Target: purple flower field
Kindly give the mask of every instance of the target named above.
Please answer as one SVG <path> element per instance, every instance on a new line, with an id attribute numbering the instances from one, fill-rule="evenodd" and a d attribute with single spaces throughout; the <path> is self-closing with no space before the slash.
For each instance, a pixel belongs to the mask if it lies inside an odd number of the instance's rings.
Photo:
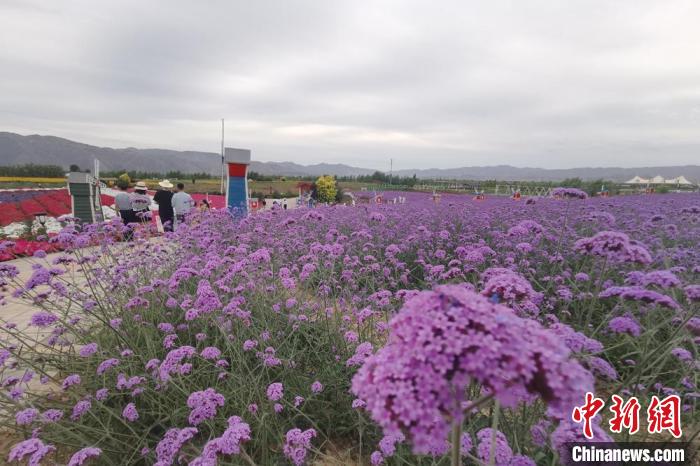
<path id="1" fill-rule="evenodd" d="M 435 465 L 474 464 L 516 465 L 559 464 L 568 456 L 566 441 L 589 441 L 571 415 L 590 391 L 607 403 L 593 423 L 593 441 L 673 439 L 669 433 L 648 434 L 646 408 L 654 397 L 679 396 L 683 442 L 696 440 L 698 429 L 700 314 L 700 196 L 680 194 L 591 198 L 566 189 L 557 198 L 472 200 L 469 196 L 444 195 L 437 205 L 426 194 L 404 193 L 406 204 L 342 206 L 264 211 L 236 221 L 220 210 L 197 216 L 165 238 L 150 238 L 144 229 L 132 243 L 114 242 L 123 226 L 116 220 L 106 224 L 68 227 L 55 238 L 67 252 L 50 260 L 37 256 L 33 277 L 19 284 L 12 266 L 0 264 L 0 284 L 4 292 L 33 302 L 38 310 L 26 330 L 3 320 L 0 332 L 0 424 L 17 432 L 18 441 L 2 460 L 14 464 L 186 465 L 357 464 Z M 613 395 L 639 399 L 641 428 L 635 434 L 611 432 L 608 423 Z"/>

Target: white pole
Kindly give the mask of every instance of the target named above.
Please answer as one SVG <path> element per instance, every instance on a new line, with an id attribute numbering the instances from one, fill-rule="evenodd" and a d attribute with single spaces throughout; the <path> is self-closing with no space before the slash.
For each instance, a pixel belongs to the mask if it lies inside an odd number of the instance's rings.
<path id="1" fill-rule="evenodd" d="M 224 120 L 222 117 L 221 124 L 222 122 L 221 135 L 221 182 L 220 191 L 223 196 L 224 193 L 224 178 L 225 174 L 224 169 L 225 165 L 224 158 Z"/>

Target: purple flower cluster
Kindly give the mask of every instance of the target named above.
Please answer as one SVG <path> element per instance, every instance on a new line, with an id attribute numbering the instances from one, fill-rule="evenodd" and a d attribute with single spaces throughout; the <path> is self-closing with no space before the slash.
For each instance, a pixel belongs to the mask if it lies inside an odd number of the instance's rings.
<path id="1" fill-rule="evenodd" d="M 636 286 L 612 286 L 599 293 L 600 298 L 618 297 L 624 300 L 634 301 L 666 307 L 672 309 L 680 309 L 679 305 L 673 298 L 655 291 Z"/>
<path id="2" fill-rule="evenodd" d="M 207 388 L 206 390 L 195 392 L 189 395 L 187 401 L 187 405 L 191 410 L 189 417 L 189 424 L 196 426 L 208 419 L 214 418 L 218 407 L 224 406 L 225 400 L 224 396 L 217 392 L 212 388 Z"/>
<path id="3" fill-rule="evenodd" d="M 557 187 L 552 189 L 551 195 L 556 198 L 571 198 L 584 199 L 588 198 L 588 194 L 586 192 L 576 188 L 564 187 Z"/>
<path id="4" fill-rule="evenodd" d="M 632 336 L 636 337 L 640 335 L 642 331 L 641 325 L 633 318 L 629 316 L 619 316 L 621 317 L 616 317 L 610 320 L 608 324 L 608 329 L 615 333 L 626 333 Z"/>
<path id="5" fill-rule="evenodd" d="M 100 448 L 92 447 L 87 447 L 78 451 L 72 455 L 67 466 L 80 466 L 84 464 L 88 459 L 93 458 L 97 458 L 102 454 L 102 450 Z"/>
<path id="6" fill-rule="evenodd" d="M 39 414 L 38 410 L 34 408 L 27 408 L 16 413 L 15 418 L 16 424 L 21 426 L 24 425 L 28 425 L 32 424 Z"/>
<path id="7" fill-rule="evenodd" d="M 312 448 L 311 443 L 312 439 L 316 437 L 317 433 L 314 429 L 308 429 L 303 431 L 297 427 L 288 431 L 285 436 L 285 443 L 283 449 L 284 455 L 293 463 L 297 466 L 304 464 L 308 451 Z"/>
<path id="8" fill-rule="evenodd" d="M 612 262 L 619 263 L 628 262 L 644 264 L 650 264 L 652 260 L 650 253 L 643 245 L 633 242 L 626 233 L 616 231 L 602 231 L 589 238 L 583 238 L 575 242 L 574 246 L 574 250 L 584 254 L 603 257 Z"/>
<path id="9" fill-rule="evenodd" d="M 221 436 L 208 441 L 205 445 L 200 455 L 189 463 L 190 466 L 216 466 L 218 462 L 217 458 L 219 454 L 226 455 L 236 455 L 241 453 L 242 443 L 249 441 L 251 432 L 249 425 L 237 416 L 233 416 L 228 419 L 228 426 Z"/>
<path id="10" fill-rule="evenodd" d="M 175 428 L 170 428 L 156 446 L 157 461 L 153 466 L 171 466 L 182 446 L 196 435 L 198 431 L 195 427 L 188 427 L 183 429 Z"/>
<path id="11" fill-rule="evenodd" d="M 430 292 L 423 292 L 405 303 L 404 307 L 390 323 L 390 337 L 387 345 L 365 361 L 352 381 L 352 392 L 367 402 L 367 408 L 374 420 L 384 428 L 385 434 L 404 433 L 411 439 L 415 453 L 429 453 L 441 448 L 447 438 L 449 423 L 446 419 L 463 419 L 462 403 L 466 401 L 465 390 L 468 384 L 475 381 L 507 406 L 537 395 L 548 403 L 550 415 L 565 418 L 587 390 L 592 390 L 593 378 L 579 363 L 569 358 L 569 350 L 557 336 L 530 319 L 519 318 L 508 308 L 493 303 L 460 286 L 441 286 Z"/>
<path id="12" fill-rule="evenodd" d="M 552 433 L 550 438 L 550 442 L 553 449 L 558 452 L 560 460 L 560 464 L 570 464 L 571 460 L 570 455 L 570 449 L 568 444 L 572 443 L 591 442 L 610 442 L 614 441 L 600 425 L 600 417 L 595 417 L 592 424 L 593 439 L 587 439 L 583 434 L 581 425 L 570 420 L 564 420 L 560 422 L 558 426 Z"/>
<path id="13" fill-rule="evenodd" d="M 80 385 L 81 381 L 81 378 L 79 374 L 71 374 L 64 379 L 61 386 L 63 390 L 66 390 L 75 385 Z"/>
<path id="14" fill-rule="evenodd" d="M 75 421 L 79 419 L 87 412 L 91 409 L 92 405 L 91 401 L 88 399 L 84 399 L 86 400 L 81 400 L 76 403 L 73 408 L 71 416 L 71 420 Z"/>
<path id="15" fill-rule="evenodd" d="M 51 313 L 45 311 L 41 311 L 32 315 L 30 321 L 31 325 L 42 328 L 47 327 L 55 323 L 58 319 L 58 317 Z"/>
<path id="16" fill-rule="evenodd" d="M 273 383 L 268 386 L 267 391 L 267 398 L 272 401 L 276 401 L 280 400 L 283 396 L 284 392 L 282 383 Z"/>
<path id="17" fill-rule="evenodd" d="M 50 453 L 55 450 L 55 446 L 44 444 L 39 438 L 32 438 L 20 442 L 12 447 L 8 456 L 8 462 L 21 461 L 26 457 L 28 457 L 28 465 L 32 466 L 36 466 L 40 465 L 43 459 Z"/>
<path id="18" fill-rule="evenodd" d="M 139 419 L 139 415 L 136 408 L 134 403 L 128 403 L 125 407 L 122 412 L 122 417 L 129 421 L 130 422 L 134 422 Z"/>
<path id="19" fill-rule="evenodd" d="M 83 357 L 89 357 L 93 355 L 98 351 L 98 347 L 97 343 L 89 343 L 81 348 L 79 351 L 80 356 Z"/>
<path id="20" fill-rule="evenodd" d="M 195 348 L 191 346 L 183 346 L 172 350 L 168 353 L 158 369 L 159 377 L 161 381 L 166 382 L 170 379 L 173 374 L 181 372 L 182 365 L 181 363 L 183 360 L 191 358 L 196 352 Z"/>
<path id="21" fill-rule="evenodd" d="M 490 277 L 485 283 L 483 288 L 481 294 L 491 299 L 493 302 L 506 304 L 507 305 L 521 314 L 535 316 L 540 313 L 536 303 L 541 301 L 541 295 L 535 292 L 531 285 L 526 279 L 516 272 L 507 269 L 495 268 L 486 270 L 484 275 Z"/>
<path id="22" fill-rule="evenodd" d="M 203 349 L 200 353 L 201 356 L 205 359 L 211 360 L 215 360 L 219 358 L 221 356 L 221 352 L 218 348 L 214 347 L 208 347 Z"/>
<path id="23" fill-rule="evenodd" d="M 477 457 L 487 464 L 493 464 L 497 466 L 508 466 L 513 458 L 513 452 L 506 437 L 502 432 L 488 428 L 484 428 L 476 434 L 478 442 L 477 449 Z M 493 463 L 490 461 L 493 457 Z"/>
<path id="24" fill-rule="evenodd" d="M 120 361 L 115 358 L 111 358 L 101 362 L 96 371 L 97 375 L 102 375 L 104 374 L 111 369 L 119 365 Z"/>

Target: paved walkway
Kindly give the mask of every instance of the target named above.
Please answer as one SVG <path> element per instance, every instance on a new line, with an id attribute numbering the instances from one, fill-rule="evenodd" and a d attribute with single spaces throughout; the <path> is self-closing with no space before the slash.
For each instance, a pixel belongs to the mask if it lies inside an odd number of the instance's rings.
<path id="1" fill-rule="evenodd" d="M 6 322 L 11 322 L 17 324 L 19 328 L 24 328 L 29 321 L 32 314 L 38 310 L 38 309 L 25 301 L 17 298 L 12 297 L 12 292 L 16 290 L 12 283 L 10 284 L 6 296 L 7 305 L 0 306 L 0 319 Z M 29 257 L 25 258 L 21 258 L 3 262 L 3 264 L 14 265 L 19 271 L 20 275 L 14 278 L 23 284 L 32 274 L 32 265 L 36 263 L 44 263 L 45 260 L 51 261 L 53 257 L 60 255 L 62 253 L 54 253 L 47 255 L 46 259 L 39 260 Z"/>
<path id="2" fill-rule="evenodd" d="M 29 322 L 32 315 L 40 309 L 40 308 L 23 299 L 13 297 L 12 294 L 16 287 L 11 283 L 8 287 L 8 291 L 3 293 L 6 297 L 6 304 L 0 307 L 0 321 L 16 323 L 19 329 L 24 329 Z M 48 254 L 44 259 L 38 259 L 31 257 L 26 257 L 3 262 L 3 264 L 7 264 L 14 265 L 19 271 L 19 276 L 14 278 L 22 285 L 33 274 L 32 265 L 36 264 L 40 264 L 46 267 L 54 267 L 52 262 L 55 257 L 66 254 L 62 252 Z M 73 264 L 65 266 L 70 273 L 74 273 L 81 276 L 80 267 Z"/>

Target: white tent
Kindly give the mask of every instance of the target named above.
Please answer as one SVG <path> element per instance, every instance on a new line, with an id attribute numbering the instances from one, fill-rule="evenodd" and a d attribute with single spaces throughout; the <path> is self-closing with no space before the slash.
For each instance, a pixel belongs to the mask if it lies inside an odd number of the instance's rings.
<path id="1" fill-rule="evenodd" d="M 667 185 L 668 184 L 683 185 L 692 185 L 692 183 L 683 176 L 679 176 L 679 177 L 666 180 Z"/>
<path id="2" fill-rule="evenodd" d="M 638 177 L 640 176 L 636 176 L 631 179 L 627 181 L 626 180 L 626 184 L 645 184 L 649 183 L 649 180 L 644 178 Z"/>
<path id="3" fill-rule="evenodd" d="M 694 184 L 688 180 L 683 176 L 679 176 L 675 178 L 670 178 L 666 179 L 659 175 L 649 179 L 636 176 L 629 180 L 625 182 L 625 184 L 648 185 L 681 185 L 690 186 Z"/>

